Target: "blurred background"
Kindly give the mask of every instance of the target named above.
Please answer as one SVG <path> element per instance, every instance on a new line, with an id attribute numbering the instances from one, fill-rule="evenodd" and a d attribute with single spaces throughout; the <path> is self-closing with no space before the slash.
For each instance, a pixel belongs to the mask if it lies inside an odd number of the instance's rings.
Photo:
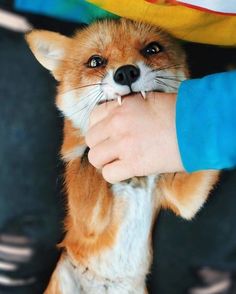
<path id="1" fill-rule="evenodd" d="M 0 293 L 42 294 L 60 253 L 55 246 L 63 237 L 64 196 L 62 191 L 63 167 L 58 156 L 62 138 L 62 118 L 54 105 L 56 83 L 47 71 L 39 65 L 28 48 L 24 39 L 24 32 L 32 28 L 48 29 L 70 35 L 85 22 L 91 21 L 95 8 L 80 6 L 77 0 L 75 17 L 68 18 L 61 7 L 56 13 L 48 13 L 44 7 L 35 12 L 31 6 L 34 1 L 18 1 L 0 0 L 0 161 L 1 165 L 0 172 Z M 198 294 L 232 294 L 236 292 L 236 171 L 222 173 L 220 182 L 210 197 L 204 208 L 193 221 L 187 222 L 166 211 L 161 212 L 155 226 L 153 235 L 154 253 L 154 260 L 151 273 L 148 278 L 149 292 L 153 294 L 181 294 L 185 293 Z M 192 78 L 236 68 L 236 49 L 190 43 L 183 43 L 187 53 Z M 101 16 L 108 14 L 103 11 L 95 12 Z"/>

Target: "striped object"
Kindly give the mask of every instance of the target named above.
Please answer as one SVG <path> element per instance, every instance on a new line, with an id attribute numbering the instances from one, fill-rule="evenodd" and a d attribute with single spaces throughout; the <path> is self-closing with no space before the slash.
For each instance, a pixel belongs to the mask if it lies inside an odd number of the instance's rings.
<path id="1" fill-rule="evenodd" d="M 191 6 L 190 1 L 197 3 L 201 6 L 200 3 L 215 2 L 215 8 L 217 2 L 225 2 L 225 8 L 235 7 L 236 0 L 167 0 L 128 0 L 111 1 L 109 0 L 86 0 L 89 2 L 96 5 L 101 8 L 120 16 L 136 20 L 145 21 L 158 26 L 163 29 L 169 32 L 176 37 L 188 41 L 208 44 L 230 46 L 236 46 L 236 36 L 235 32 L 236 24 L 236 16 L 217 13 L 210 13 L 201 7 L 201 9 L 192 9 L 185 6 Z M 231 10 L 231 14 L 236 10 Z M 227 11 L 222 9 L 220 12 Z M 232 6 L 228 5 L 232 2 Z"/>
<path id="2" fill-rule="evenodd" d="M 53 0 L 49 1 L 39 0 L 15 0 L 15 6 L 16 10 L 38 14 L 44 15 L 57 18 L 63 20 L 67 21 L 71 21 L 83 23 L 89 23 L 93 21 L 98 18 L 109 17 L 114 17 L 112 14 L 106 11 L 91 4 L 84 0 L 69 0 L 71 1 L 63 0 Z"/>
<path id="3" fill-rule="evenodd" d="M 205 11 L 215 12 L 225 14 L 236 15 L 236 1 L 234 0 L 177 0 L 174 2 L 181 4 L 194 8 Z"/>

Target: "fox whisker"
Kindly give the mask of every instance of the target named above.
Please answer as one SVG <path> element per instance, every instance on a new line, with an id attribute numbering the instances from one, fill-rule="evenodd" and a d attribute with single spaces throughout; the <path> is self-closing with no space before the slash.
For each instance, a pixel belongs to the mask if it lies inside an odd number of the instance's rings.
<path id="1" fill-rule="evenodd" d="M 97 88 L 92 91 L 89 92 L 88 95 L 82 97 L 78 99 L 78 101 L 71 107 L 73 107 L 77 110 L 71 114 L 73 115 L 77 114 L 82 111 L 83 111 L 90 106 L 94 104 L 94 101 L 97 101 L 97 97 L 102 93 L 103 94 L 102 90 L 98 88 Z"/>
<path id="2" fill-rule="evenodd" d="M 101 83 L 95 83 L 84 85 L 70 89 L 64 92 L 61 93 L 63 94 L 68 93 L 68 92 L 81 89 L 94 86 L 99 86 L 106 85 L 106 83 L 99 82 Z"/>
<path id="3" fill-rule="evenodd" d="M 179 79 L 175 77 L 167 76 L 156 76 L 156 78 L 161 79 L 162 79 L 178 82 L 179 83 L 183 81 L 184 80 Z"/>
<path id="4" fill-rule="evenodd" d="M 176 91 L 178 90 L 178 87 L 173 86 L 164 82 L 157 78 L 154 80 L 159 84 L 164 86 L 167 87 L 171 88 Z"/>
<path id="5" fill-rule="evenodd" d="M 158 68 L 152 70 L 152 72 L 157 72 L 168 69 L 177 68 L 185 68 L 184 64 L 174 64 L 170 65 Z"/>
<path id="6" fill-rule="evenodd" d="M 89 102 L 88 98 L 89 100 L 91 96 L 92 95 L 96 95 L 96 93 L 100 91 L 100 87 L 96 86 L 95 85 L 93 90 L 92 88 L 87 94 L 88 95 L 84 95 L 78 98 L 78 99 L 75 103 L 70 105 L 70 107 L 74 108 L 76 109 L 80 103 L 81 105 L 85 102 Z M 77 90 L 76 89 L 74 90 L 70 90 L 64 93 L 63 94 L 63 95 L 67 94 L 71 94 L 69 93 Z M 82 109 L 80 108 L 80 110 L 84 110 Z M 87 105 L 83 106 L 86 107 L 86 106 Z M 78 94 L 79 96 L 79 93 Z"/>
<path id="7" fill-rule="evenodd" d="M 92 103 L 88 105 L 88 109 L 87 110 L 83 112 L 83 115 L 81 119 L 82 125 L 85 125 L 86 124 L 86 120 L 88 120 L 90 114 L 96 106 L 103 96 L 104 95 L 102 91 L 95 97 L 95 98 L 92 102 Z"/>
<path id="8" fill-rule="evenodd" d="M 84 106 L 80 107 L 72 114 L 73 116 L 79 114 L 77 113 L 81 113 L 81 125 L 85 125 L 86 121 L 89 117 L 89 116 L 92 111 L 103 97 L 104 95 L 103 91 L 101 89 L 97 89 L 91 93 L 91 92 L 86 96 L 82 98 L 85 99 L 85 98 L 88 100 Z M 80 99 L 77 104 L 78 107 L 80 103 L 81 104 L 81 99 Z"/>

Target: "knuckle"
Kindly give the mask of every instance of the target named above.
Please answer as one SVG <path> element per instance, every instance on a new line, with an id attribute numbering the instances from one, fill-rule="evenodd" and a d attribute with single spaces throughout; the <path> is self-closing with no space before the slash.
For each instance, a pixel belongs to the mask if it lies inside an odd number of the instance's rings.
<path id="1" fill-rule="evenodd" d="M 129 157 L 132 156 L 134 147 L 135 147 L 134 145 L 134 141 L 132 136 L 130 135 L 126 135 L 125 137 L 124 135 L 121 141 L 121 146 L 120 146 L 122 153 L 128 155 Z"/>
<path id="2" fill-rule="evenodd" d="M 113 129 L 115 129 L 119 130 L 121 126 L 121 117 L 118 113 L 114 113 L 111 119 L 111 125 Z"/>
<path id="3" fill-rule="evenodd" d="M 105 180 L 111 184 L 115 183 L 114 182 L 112 178 L 112 173 L 109 171 L 108 170 L 105 166 L 102 170 L 102 175 Z"/>
<path id="4" fill-rule="evenodd" d="M 120 141 L 119 146 L 120 156 L 121 154 L 122 158 L 126 157 L 127 153 L 127 149 L 128 149 L 127 145 L 127 141 L 126 137 L 123 137 Z"/>
<path id="5" fill-rule="evenodd" d="M 94 108 L 90 114 L 89 119 L 89 123 L 90 125 L 94 123 L 93 122 L 97 119 L 96 118 L 99 112 L 99 110 L 100 109 L 96 108 L 95 109 Z"/>
<path id="6" fill-rule="evenodd" d="M 89 149 L 91 150 L 88 152 L 88 159 L 91 164 L 96 167 L 98 167 L 98 163 L 96 151 L 95 153 L 93 149 Z"/>
<path id="7" fill-rule="evenodd" d="M 135 141 L 133 137 L 131 136 L 127 136 L 122 139 L 120 147 L 120 154 L 123 160 L 126 164 L 126 169 L 130 171 L 130 173 L 134 176 L 140 176 L 137 174 L 140 170 L 140 156 L 137 152 L 135 145 Z"/>
<path id="8" fill-rule="evenodd" d="M 107 169 L 104 167 L 102 170 L 102 175 L 104 179 L 108 182 L 109 182 L 109 174 L 107 173 Z"/>
<path id="9" fill-rule="evenodd" d="M 112 117 L 111 120 L 111 125 L 113 129 L 123 132 L 126 130 L 127 126 L 127 119 L 123 112 L 122 112 L 118 110 L 119 111 L 114 112 Z"/>
<path id="10" fill-rule="evenodd" d="M 132 170 L 133 175 L 138 176 L 143 176 L 145 175 L 145 171 L 142 161 L 141 163 L 140 158 L 139 156 L 135 156 L 136 158 L 136 160 L 132 161 L 130 165 L 130 169 Z"/>
<path id="11" fill-rule="evenodd" d="M 85 137 L 85 142 L 88 147 L 91 147 L 92 145 L 92 143 L 93 141 L 90 133 L 87 133 Z"/>

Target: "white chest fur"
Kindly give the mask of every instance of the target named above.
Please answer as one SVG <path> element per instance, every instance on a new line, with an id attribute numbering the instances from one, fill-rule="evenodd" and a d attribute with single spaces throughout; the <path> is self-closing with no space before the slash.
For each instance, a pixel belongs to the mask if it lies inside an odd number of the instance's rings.
<path id="1" fill-rule="evenodd" d="M 135 185 L 126 182 L 113 185 L 113 191 L 114 197 L 122 198 L 123 203 L 125 203 L 123 214 L 124 217 L 120 226 L 115 245 L 111 248 L 105 250 L 99 255 L 91 258 L 85 268 L 78 266 L 75 269 L 68 259 L 61 264 L 59 272 L 62 294 L 75 294 L 79 293 L 94 294 L 101 294 L 105 293 L 114 294 L 125 294 L 132 293 L 141 294 L 145 293 L 145 278 L 149 269 L 151 258 L 150 233 L 153 220 L 154 209 L 156 198 L 153 194 L 157 177 L 155 176 L 148 176 L 145 185 Z"/>

